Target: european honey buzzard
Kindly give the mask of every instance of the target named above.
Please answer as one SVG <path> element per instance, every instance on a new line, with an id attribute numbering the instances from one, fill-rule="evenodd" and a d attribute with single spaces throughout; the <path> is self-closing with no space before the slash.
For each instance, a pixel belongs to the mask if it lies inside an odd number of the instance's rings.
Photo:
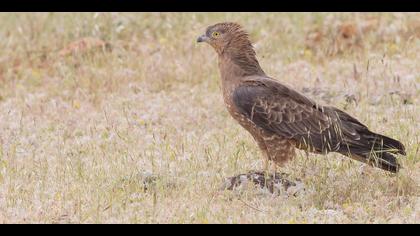
<path id="1" fill-rule="evenodd" d="M 260 66 L 248 35 L 237 23 L 219 23 L 208 27 L 205 33 L 197 39 L 197 42 L 206 42 L 214 48 L 218 55 L 224 101 L 230 114 L 242 126 L 251 133 L 268 160 L 280 166 L 295 156 L 295 148 L 303 149 L 310 152 L 324 154 L 330 152 L 337 152 L 357 160 L 394 173 L 398 172 L 400 166 L 394 154 L 400 154 L 405 155 L 405 149 L 402 143 L 393 139 L 373 132 L 360 122 L 348 114 L 334 107 L 321 105 L 276 80 L 269 78 Z"/>

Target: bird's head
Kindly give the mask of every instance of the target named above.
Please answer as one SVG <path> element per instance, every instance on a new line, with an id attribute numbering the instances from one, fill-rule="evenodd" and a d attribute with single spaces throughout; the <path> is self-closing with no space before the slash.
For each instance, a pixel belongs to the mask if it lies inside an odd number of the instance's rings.
<path id="1" fill-rule="evenodd" d="M 225 23 L 219 23 L 208 27 L 205 34 L 201 35 L 197 40 L 198 43 L 205 42 L 211 45 L 216 51 L 220 57 L 225 59 L 227 58 L 234 63 L 239 66 L 242 75 L 265 75 L 259 64 L 253 47 L 248 34 L 239 24 L 227 22 Z"/>
<path id="2" fill-rule="evenodd" d="M 220 54 L 228 47 L 231 45 L 238 45 L 237 43 L 242 41 L 248 44 L 250 44 L 248 39 L 248 35 L 242 28 L 239 24 L 230 22 L 223 23 L 219 23 L 208 27 L 205 33 L 196 39 L 198 43 L 205 42 L 209 44 Z"/>

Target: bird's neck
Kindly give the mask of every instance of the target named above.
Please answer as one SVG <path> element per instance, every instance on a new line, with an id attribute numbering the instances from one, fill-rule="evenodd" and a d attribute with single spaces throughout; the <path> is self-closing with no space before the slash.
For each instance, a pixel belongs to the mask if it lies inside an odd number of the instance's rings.
<path id="1" fill-rule="evenodd" d="M 252 47 L 244 47 L 240 48 L 226 48 L 223 52 L 219 54 L 219 65 L 222 75 L 227 72 L 232 76 L 236 76 L 240 77 L 251 76 L 256 75 L 265 76 L 265 72 L 262 69 L 256 57 L 255 52 Z"/>
<path id="2" fill-rule="evenodd" d="M 248 64 L 241 64 L 234 60 L 231 56 L 223 55 L 219 55 L 219 68 L 222 81 L 222 89 L 226 100 L 226 96 L 229 96 L 236 87 L 242 84 L 243 81 L 251 76 L 266 76 L 264 72 L 261 68 L 258 63 L 253 66 L 249 66 Z"/>

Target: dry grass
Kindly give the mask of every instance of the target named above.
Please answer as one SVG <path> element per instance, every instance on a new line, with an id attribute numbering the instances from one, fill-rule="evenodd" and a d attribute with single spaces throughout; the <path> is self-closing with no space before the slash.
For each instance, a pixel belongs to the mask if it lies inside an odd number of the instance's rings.
<path id="1" fill-rule="evenodd" d="M 420 137 L 420 63 L 419 14 L 257 14 L 219 13 L 69 14 L 0 14 L 0 49 L 0 223 L 40 222 L 75 223 L 307 223 L 420 223 L 420 163 L 419 159 Z M 230 118 L 223 105 L 215 52 L 207 46 L 195 44 L 195 40 L 208 25 L 225 20 L 241 22 L 250 32 L 262 65 L 267 73 L 322 102 L 339 107 L 354 115 L 374 130 L 401 140 L 406 145 L 408 156 L 400 158 L 404 169 L 396 177 L 334 154 L 323 156 L 300 154 L 282 170 L 305 182 L 307 191 L 298 197 L 272 196 L 252 189 L 240 192 L 217 192 L 225 177 L 261 168 L 262 158 L 252 138 Z M 156 183 L 145 191 L 142 176 L 146 172 L 158 176 Z M 86 39 L 95 41 L 80 46 Z"/>

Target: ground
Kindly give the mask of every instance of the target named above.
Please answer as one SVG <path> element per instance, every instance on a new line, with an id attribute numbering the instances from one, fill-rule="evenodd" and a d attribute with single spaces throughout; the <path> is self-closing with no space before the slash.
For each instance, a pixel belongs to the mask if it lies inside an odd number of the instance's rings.
<path id="1" fill-rule="evenodd" d="M 0 82 L 0 223 L 261 223 L 420 223 L 420 105 L 420 13 L 376 13 L 292 13 L 199 13 L 132 13 L 77 13 L 6 13 L 0 15 Z M 281 170 L 293 179 L 299 179 L 305 184 L 305 192 L 294 196 L 285 194 L 275 195 L 252 188 L 221 192 L 220 187 L 227 177 L 263 168 L 263 159 L 252 137 L 231 119 L 223 104 L 216 54 L 209 46 L 196 44 L 196 38 L 204 32 L 207 26 L 222 21 L 237 21 L 249 31 L 262 66 L 266 73 L 326 105 L 334 105 L 356 117 L 375 131 L 402 141 L 407 149 L 407 156 L 399 158 L 403 168 L 396 176 L 335 154 L 324 156 L 299 152 L 296 158 Z"/>

